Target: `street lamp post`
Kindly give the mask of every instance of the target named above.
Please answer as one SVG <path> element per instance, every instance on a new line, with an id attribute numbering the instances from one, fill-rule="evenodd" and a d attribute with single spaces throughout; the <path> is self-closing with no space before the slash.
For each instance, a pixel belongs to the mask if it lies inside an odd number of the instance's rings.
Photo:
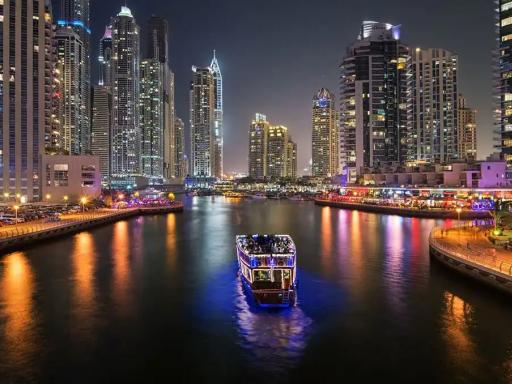
<path id="1" fill-rule="evenodd" d="M 9 193 L 7 192 L 6 191 L 3 195 L 6 203 L 7 201 L 8 203 L 9 197 Z"/>
<path id="2" fill-rule="evenodd" d="M 12 208 L 14 208 L 15 214 L 15 225 L 19 224 L 18 223 L 18 213 L 19 207 L 20 206 L 16 205 Z"/>
<path id="3" fill-rule="evenodd" d="M 68 206 L 68 202 L 69 198 L 66 194 L 63 198 L 65 202 L 66 208 Z"/>
<path id="4" fill-rule="evenodd" d="M 82 208 L 82 213 L 86 212 L 85 211 L 85 204 L 87 203 L 87 199 L 84 197 L 81 198 Z"/>

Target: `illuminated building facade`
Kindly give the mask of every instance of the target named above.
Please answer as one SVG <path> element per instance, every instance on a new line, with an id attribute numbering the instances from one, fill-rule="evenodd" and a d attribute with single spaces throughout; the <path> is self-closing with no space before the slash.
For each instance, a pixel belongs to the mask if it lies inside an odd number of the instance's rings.
<path id="1" fill-rule="evenodd" d="M 45 149 L 45 139 L 52 130 L 52 77 L 54 68 L 52 54 L 52 20 L 51 3 L 47 0 L 2 0 L 0 4 L 0 171 L 1 194 L 8 193 L 14 198 L 18 193 L 28 201 L 37 201 L 41 199 L 40 186 L 41 182 L 40 161 Z"/>
<path id="2" fill-rule="evenodd" d="M 68 143 L 64 149 L 73 155 L 88 153 L 90 149 L 90 136 L 91 132 L 90 115 L 90 90 L 91 86 L 90 75 L 90 39 L 91 31 L 90 27 L 89 0 L 61 0 L 61 10 L 59 19 L 57 23 L 57 41 L 59 45 L 59 60 L 63 58 L 62 73 L 64 79 L 75 78 L 75 84 L 66 84 L 63 89 L 72 91 L 64 94 L 62 100 L 65 105 L 63 112 L 68 115 L 67 119 L 68 123 L 63 122 L 62 129 L 72 137 L 63 140 Z M 72 116 L 73 112 L 69 106 L 76 103 L 75 109 L 80 112 L 75 122 Z M 62 45 L 68 45 L 62 53 Z M 77 88 L 76 95 L 73 88 Z M 72 30 L 76 35 L 71 34 Z M 66 55 L 62 58 L 61 54 Z"/>
<path id="3" fill-rule="evenodd" d="M 411 149 L 407 160 L 442 164 L 451 162 L 459 158 L 458 129 L 458 56 L 448 51 L 441 49 L 422 49 L 418 48 L 411 53 L 409 91 L 409 130 L 411 137 Z"/>
<path id="4" fill-rule="evenodd" d="M 98 85 L 94 87 L 91 96 L 92 106 L 91 153 L 99 157 L 99 169 L 101 176 L 103 186 L 109 185 L 110 177 L 110 135 L 112 115 L 112 96 L 111 87 L 104 85 Z"/>
<path id="5" fill-rule="evenodd" d="M 141 163 L 142 175 L 150 180 L 150 184 L 162 183 L 163 175 L 164 130 L 163 89 L 164 75 L 162 65 L 157 58 L 152 59 L 146 59 L 141 62 L 140 75 L 140 98 L 139 121 L 141 133 Z"/>
<path id="6" fill-rule="evenodd" d="M 297 177 L 297 146 L 296 142 L 292 141 L 292 137 L 289 137 L 287 145 L 287 160 L 286 177 L 294 179 L 298 178 Z"/>
<path id="7" fill-rule="evenodd" d="M 113 117 L 111 135 L 111 170 L 112 176 L 120 187 L 133 185 L 136 176 L 140 176 L 141 170 L 140 165 L 141 143 L 139 120 L 139 74 L 140 60 L 139 51 L 140 43 L 139 28 L 129 8 L 123 6 L 119 14 L 113 18 L 112 29 L 112 46 L 113 100 Z"/>
<path id="8" fill-rule="evenodd" d="M 267 168 L 267 142 L 270 125 L 265 115 L 257 113 L 251 124 L 249 134 L 249 162 L 248 164 L 249 176 L 255 179 L 262 179 L 268 175 L 266 174 Z"/>
<path id="9" fill-rule="evenodd" d="M 312 129 L 312 175 L 316 177 L 331 177 L 338 174 L 339 162 L 339 141 L 338 126 L 336 119 L 335 101 L 334 96 L 328 89 L 322 88 L 313 98 Z"/>
<path id="10" fill-rule="evenodd" d="M 191 83 L 190 94 L 190 117 L 191 139 L 191 172 L 193 176 L 214 177 L 216 168 L 215 161 L 215 145 L 214 122 L 215 94 L 215 86 L 213 72 L 210 67 L 199 68 L 194 66 L 192 69 L 193 73 L 193 79 Z"/>
<path id="11" fill-rule="evenodd" d="M 214 87 L 214 94 L 215 98 L 214 105 L 214 127 L 213 131 L 214 135 L 214 155 L 215 159 L 214 164 L 213 175 L 218 178 L 222 178 L 223 174 L 223 83 L 221 70 L 217 59 L 215 50 L 213 51 L 213 58 L 210 67 L 213 73 Z"/>
<path id="12" fill-rule="evenodd" d="M 176 166 L 175 174 L 177 178 L 182 179 L 186 177 L 188 168 L 186 163 L 185 144 L 185 127 L 184 123 L 182 119 L 176 116 L 175 121 L 175 133 L 176 151 L 175 168 Z"/>
<path id="13" fill-rule="evenodd" d="M 477 119 L 476 121 L 477 111 L 468 106 L 466 99 L 463 95 L 459 94 L 458 97 L 458 141 L 458 148 L 459 158 L 469 162 L 477 160 Z"/>
<path id="14" fill-rule="evenodd" d="M 500 141 L 499 145 L 504 159 L 508 164 L 507 177 L 512 179 L 512 0 L 498 0 L 496 3 L 498 11 L 498 45 L 499 49 L 498 60 L 498 68 L 496 76 L 497 89 L 496 126 L 498 133 L 500 136 Z"/>
<path id="15" fill-rule="evenodd" d="M 176 159 L 176 138 L 175 117 L 174 94 L 174 75 L 169 66 L 169 53 L 168 46 L 169 28 L 167 20 L 161 17 L 153 16 L 148 21 L 145 30 L 146 37 L 145 50 L 147 59 L 160 63 L 160 69 L 161 73 L 160 78 L 161 111 L 160 128 L 162 132 L 162 140 L 161 144 L 162 148 L 162 177 L 170 181 L 178 177 Z"/>
<path id="16" fill-rule="evenodd" d="M 60 88 L 61 96 L 60 100 L 61 104 L 60 110 L 61 132 L 62 147 L 65 153 L 72 155 L 77 155 L 84 153 L 88 150 L 90 130 L 90 119 L 88 110 L 86 109 L 89 101 L 85 100 L 89 97 L 89 90 L 85 91 L 88 83 L 83 75 L 85 70 L 85 47 L 78 33 L 72 28 L 68 26 L 58 28 L 55 37 L 57 58 L 60 70 Z"/>
<path id="17" fill-rule="evenodd" d="M 407 156 L 409 136 L 407 132 L 407 63 L 409 51 L 407 46 L 400 42 L 400 27 L 384 23 L 364 21 L 358 40 L 349 47 L 341 65 L 340 98 L 340 160 L 342 171 L 348 174 L 348 182 L 354 182 L 363 167 L 378 167 L 384 164 L 403 162 Z"/>

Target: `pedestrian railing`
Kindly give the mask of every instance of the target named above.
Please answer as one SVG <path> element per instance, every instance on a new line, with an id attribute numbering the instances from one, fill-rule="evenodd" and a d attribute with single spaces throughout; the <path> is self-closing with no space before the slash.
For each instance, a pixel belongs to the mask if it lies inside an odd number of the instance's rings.
<path id="1" fill-rule="evenodd" d="M 477 227 L 473 225 L 469 226 L 467 225 L 462 227 L 448 229 L 442 228 L 434 228 L 430 236 L 430 244 L 443 253 L 454 256 L 458 258 L 467 260 L 471 262 L 502 273 L 507 275 L 512 276 L 512 263 L 500 257 L 496 254 L 496 249 L 491 247 L 482 247 L 474 245 L 470 241 L 466 241 L 465 245 L 460 243 L 452 244 L 445 240 L 448 236 L 455 236 L 454 232 L 472 227 L 475 229 L 474 236 L 482 236 L 482 232 L 486 231 L 490 228 L 484 227 Z"/>

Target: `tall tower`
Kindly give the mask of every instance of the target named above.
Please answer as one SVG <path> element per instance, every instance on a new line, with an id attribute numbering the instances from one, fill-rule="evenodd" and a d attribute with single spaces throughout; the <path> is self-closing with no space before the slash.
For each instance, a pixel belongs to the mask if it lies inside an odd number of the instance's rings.
<path id="1" fill-rule="evenodd" d="M 211 67 L 192 67 L 193 75 L 190 91 L 190 117 L 191 139 L 191 169 L 193 176 L 214 177 L 216 168 L 215 161 L 215 146 L 214 119 L 215 97 L 214 75 Z"/>
<path id="2" fill-rule="evenodd" d="M 249 155 L 248 164 L 249 176 L 255 179 L 263 179 L 266 177 L 267 163 L 267 144 L 270 125 L 265 115 L 256 113 L 255 118 L 251 124 L 249 134 Z"/>
<path id="3" fill-rule="evenodd" d="M 162 145 L 163 149 L 163 177 L 168 180 L 178 177 L 176 159 L 176 140 L 175 117 L 174 94 L 174 75 L 169 66 L 169 29 L 167 20 L 158 16 L 153 16 L 148 20 L 146 28 L 145 51 L 147 59 L 155 60 L 160 64 L 162 73 L 160 87 L 162 106 L 162 129 L 163 141 Z"/>
<path id="4" fill-rule="evenodd" d="M 284 126 L 270 126 L 267 141 L 267 171 L 266 173 L 268 177 L 275 178 L 287 177 L 288 153 L 288 143 L 289 141 L 288 128 Z"/>
<path id="5" fill-rule="evenodd" d="M 466 161 L 475 161 L 477 158 L 477 118 L 476 120 L 477 111 L 468 106 L 466 99 L 463 95 L 459 94 L 458 97 L 458 150 L 459 158 Z"/>
<path id="6" fill-rule="evenodd" d="M 512 178 L 512 0 L 496 0 L 498 8 L 498 45 L 499 49 L 498 56 L 498 65 L 496 77 L 497 90 L 496 95 L 497 99 L 496 118 L 496 126 L 500 139 L 499 147 L 501 148 L 502 155 L 507 164 L 508 169 L 507 174 L 507 178 Z"/>
<path id="7" fill-rule="evenodd" d="M 53 72 L 52 43 L 52 15 L 50 0 L 2 0 L 0 7 L 1 27 L 0 50 L 0 132 L 0 195 L 7 193 L 13 200 L 18 193 L 29 201 L 41 200 L 40 184 L 42 180 L 40 159 L 45 150 L 45 136 L 52 131 L 51 113 L 52 109 L 52 76 Z M 33 49 L 37 45 L 39 49 Z"/>
<path id="8" fill-rule="evenodd" d="M 339 153 L 338 126 L 336 122 L 336 115 L 334 95 L 328 89 L 322 88 L 313 98 L 312 128 L 312 175 L 318 177 L 330 177 L 334 176 L 338 173 L 339 159 Z"/>
<path id="9" fill-rule="evenodd" d="M 175 164 L 176 168 L 175 173 L 177 178 L 182 178 L 186 177 L 187 173 L 185 147 L 185 127 L 184 123 L 180 117 L 176 117 L 175 121 L 176 141 L 176 157 Z"/>
<path id="10" fill-rule="evenodd" d="M 150 184 L 156 184 L 161 183 L 163 177 L 164 133 L 163 88 L 163 76 L 162 65 L 157 58 L 152 59 L 147 59 L 142 61 L 140 71 L 140 98 L 139 121 L 141 133 L 141 165 L 142 175 L 146 177 L 150 180 Z"/>
<path id="11" fill-rule="evenodd" d="M 112 86 L 112 33 L 112 26 L 108 25 L 105 29 L 105 32 L 103 36 L 100 40 L 99 55 L 98 62 L 99 60 L 99 85 L 109 86 L 108 87 Z"/>
<path id="12" fill-rule="evenodd" d="M 409 101 L 410 110 L 409 119 L 409 131 L 411 135 L 411 145 L 408 160 L 432 163 L 448 163 L 458 158 L 458 142 L 457 138 L 458 122 L 458 56 L 448 51 L 441 49 L 423 49 L 417 48 L 411 55 L 409 90 L 410 90 Z"/>
<path id="13" fill-rule="evenodd" d="M 223 83 L 221 70 L 217 59 L 215 49 L 213 52 L 213 58 L 210 67 L 213 73 L 215 101 L 214 102 L 214 148 L 215 166 L 213 172 L 215 177 L 222 178 L 223 174 Z"/>
<path id="14" fill-rule="evenodd" d="M 60 88 L 61 96 L 60 100 L 61 104 L 60 112 L 61 130 L 61 137 L 63 145 L 63 150 L 70 155 L 78 155 L 87 152 L 89 139 L 89 117 L 85 109 L 88 103 L 86 99 L 89 95 L 89 91 L 85 92 L 85 87 L 88 85 L 83 74 L 85 70 L 85 47 L 78 33 L 71 26 L 63 26 L 58 28 L 55 37 L 58 64 L 60 69 Z"/>
<path id="15" fill-rule="evenodd" d="M 100 171 L 102 179 L 102 185 L 107 186 L 110 182 L 110 135 L 112 115 L 112 98 L 111 87 L 104 85 L 97 85 L 93 87 L 91 98 L 92 109 L 91 132 L 91 151 L 93 155 L 99 156 L 100 162 Z"/>
<path id="16" fill-rule="evenodd" d="M 113 18 L 112 29 L 112 61 L 113 83 L 113 113 L 111 145 L 111 168 L 112 176 L 119 182 L 119 186 L 131 186 L 135 181 L 135 177 L 141 174 L 140 161 L 140 134 L 138 114 L 139 102 L 139 72 L 140 60 L 139 51 L 140 43 L 139 28 L 129 8 L 123 6 L 117 16 Z"/>
<path id="17" fill-rule="evenodd" d="M 78 89 L 78 96 L 68 100 L 63 99 L 64 103 L 75 103 L 76 107 L 79 111 L 79 117 L 75 129 L 80 137 L 78 138 L 79 144 L 77 148 L 71 148 L 70 154 L 75 154 L 88 153 L 90 149 L 90 136 L 91 132 L 90 115 L 90 90 L 91 86 L 90 73 L 90 39 L 91 31 L 90 27 L 89 0 L 61 0 L 61 8 L 60 17 L 57 23 L 59 30 L 57 34 L 57 38 L 70 39 L 69 33 L 63 31 L 71 29 L 76 33 L 77 37 L 72 37 L 76 44 L 80 43 L 80 56 L 73 58 L 66 58 L 65 61 L 76 61 L 80 65 L 73 65 L 70 69 L 65 62 L 62 68 L 65 77 L 76 79 L 76 86 Z M 65 75 L 70 71 L 76 71 L 75 74 Z M 62 36 L 61 33 L 67 34 L 69 36 Z M 74 51 L 71 46 L 70 53 Z"/>
<path id="18" fill-rule="evenodd" d="M 341 65 L 340 110 L 340 161 L 342 169 L 348 173 L 348 181 L 353 183 L 363 167 L 378 167 L 386 164 L 401 163 L 406 159 L 409 148 L 407 126 L 407 71 L 408 47 L 400 42 L 400 26 L 369 21 L 364 21 L 358 39 L 349 47 Z"/>

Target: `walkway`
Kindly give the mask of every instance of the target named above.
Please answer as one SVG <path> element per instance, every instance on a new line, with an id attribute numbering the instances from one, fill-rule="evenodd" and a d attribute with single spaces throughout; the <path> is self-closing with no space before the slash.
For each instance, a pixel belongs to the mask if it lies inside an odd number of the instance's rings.
<path id="1" fill-rule="evenodd" d="M 506 250 L 502 248 L 494 246 L 487 238 L 487 233 L 492 229 L 488 227 L 470 226 L 449 229 L 439 228 L 434 229 L 431 234 L 431 241 L 439 248 L 455 256 L 503 273 L 512 277 L 512 251 Z"/>

